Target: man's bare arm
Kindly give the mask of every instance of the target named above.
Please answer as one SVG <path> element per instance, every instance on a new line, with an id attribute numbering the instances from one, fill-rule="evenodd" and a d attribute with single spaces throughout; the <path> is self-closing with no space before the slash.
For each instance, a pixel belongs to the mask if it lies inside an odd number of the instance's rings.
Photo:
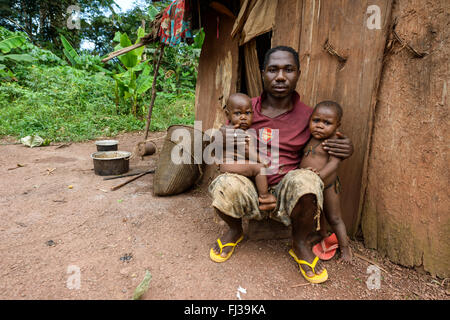
<path id="1" fill-rule="evenodd" d="M 353 145 L 351 140 L 340 132 L 335 133 L 339 137 L 336 139 L 328 139 L 323 142 L 323 149 L 328 152 L 329 155 L 337 157 L 344 160 L 350 157 L 353 153 Z"/>

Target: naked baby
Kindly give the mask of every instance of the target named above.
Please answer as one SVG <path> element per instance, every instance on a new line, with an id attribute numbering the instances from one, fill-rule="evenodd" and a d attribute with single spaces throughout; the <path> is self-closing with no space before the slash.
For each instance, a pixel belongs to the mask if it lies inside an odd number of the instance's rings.
<path id="1" fill-rule="evenodd" d="M 352 256 L 348 241 L 345 224 L 342 219 L 339 191 L 339 180 L 336 172 L 342 159 L 329 155 L 322 147 L 322 143 L 327 139 L 337 139 L 336 133 L 340 125 L 343 112 L 341 107 L 338 103 L 331 101 L 323 101 L 316 105 L 311 116 L 309 126 L 312 137 L 304 149 L 304 153 L 300 167 L 312 170 L 319 175 L 324 184 L 324 210 L 326 219 L 335 233 L 338 243 L 329 247 L 325 244 L 323 239 L 318 250 L 325 257 L 327 256 L 326 251 L 335 250 L 339 245 L 341 252 L 341 261 L 348 262 L 351 260 Z M 323 258 L 319 255 L 322 260 L 328 260 L 327 258 Z M 327 234 L 322 232 L 324 238 Z"/>
<path id="2" fill-rule="evenodd" d="M 254 148 L 250 147 L 246 155 L 243 163 L 235 162 L 236 158 L 234 152 L 228 152 L 225 149 L 224 159 L 223 163 L 219 166 L 221 173 L 233 173 L 242 175 L 251 178 L 254 180 L 259 197 L 259 209 L 262 211 L 269 209 L 265 203 L 271 203 L 276 202 L 276 198 L 268 190 L 267 178 L 262 170 L 268 165 L 259 156 Z M 251 100 L 247 95 L 241 93 L 231 94 L 226 103 L 225 113 L 228 119 L 235 130 L 240 129 L 246 131 L 251 127 L 253 116 L 253 112 Z M 249 159 L 255 160 L 250 162 Z"/>

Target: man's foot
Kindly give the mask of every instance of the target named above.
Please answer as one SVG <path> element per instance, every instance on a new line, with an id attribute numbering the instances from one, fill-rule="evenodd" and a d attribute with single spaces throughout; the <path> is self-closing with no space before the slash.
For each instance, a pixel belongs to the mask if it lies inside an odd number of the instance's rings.
<path id="1" fill-rule="evenodd" d="M 321 230 L 319 231 L 315 231 L 308 234 L 307 238 L 307 242 L 312 246 L 316 244 L 325 238 L 328 235 L 323 235 L 321 231 L 323 231 Z"/>
<path id="2" fill-rule="evenodd" d="M 270 193 L 268 193 L 264 195 L 260 195 L 258 199 L 259 199 L 259 207 L 260 211 L 272 210 L 276 208 L 276 206 L 277 200 L 275 196 Z"/>
<path id="3" fill-rule="evenodd" d="M 224 245 L 228 243 L 236 243 L 240 238 L 243 234 L 243 232 L 242 227 L 239 231 L 239 229 L 230 229 L 223 235 L 219 238 L 223 246 Z M 220 252 L 220 248 L 218 242 L 216 241 L 212 247 L 213 251 L 216 255 L 220 255 L 222 258 L 226 258 L 229 253 L 234 248 L 231 246 L 227 246 L 223 247 L 221 255 Z"/>
<path id="4" fill-rule="evenodd" d="M 292 249 L 295 254 L 299 260 L 303 260 L 308 262 L 308 263 L 312 264 L 315 258 L 315 255 L 313 254 L 310 246 L 306 244 L 304 244 L 296 245 L 294 242 Z M 302 265 L 301 267 L 304 271 L 307 276 L 310 277 L 314 277 L 314 275 L 320 275 L 325 269 L 323 265 L 320 260 L 319 260 L 315 266 L 315 274 L 313 271 L 310 267 L 306 265 Z"/>
<path id="5" fill-rule="evenodd" d="M 353 255 L 351 250 L 349 246 L 345 246 L 347 247 L 341 247 L 340 249 L 341 253 L 341 257 L 339 258 L 338 262 L 349 264 L 351 263 Z"/>

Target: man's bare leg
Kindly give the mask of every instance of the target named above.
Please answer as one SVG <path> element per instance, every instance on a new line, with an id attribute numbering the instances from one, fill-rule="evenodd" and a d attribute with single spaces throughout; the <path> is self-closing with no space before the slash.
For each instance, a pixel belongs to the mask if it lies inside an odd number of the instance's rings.
<path id="1" fill-rule="evenodd" d="M 308 234 L 308 236 L 307 240 L 312 246 L 318 243 L 322 240 L 326 238 L 328 235 L 327 227 L 327 223 L 325 219 L 325 215 L 321 213 L 320 220 L 320 230 L 318 231 L 313 231 Z"/>
<path id="2" fill-rule="evenodd" d="M 222 244 L 230 243 L 234 243 L 240 238 L 243 233 L 242 223 L 242 219 L 237 219 L 229 216 L 223 213 L 216 208 L 214 208 L 219 217 L 227 223 L 229 230 L 225 234 L 220 237 Z M 226 257 L 228 253 L 232 250 L 232 247 L 228 246 L 223 248 L 221 256 Z M 216 254 L 220 254 L 220 248 L 216 240 L 212 248 Z"/>
<path id="3" fill-rule="evenodd" d="M 315 228 L 316 222 L 314 218 L 316 214 L 316 206 L 315 195 L 309 194 L 301 197 L 291 213 L 292 227 L 292 248 L 299 260 L 304 260 L 310 263 L 312 263 L 315 257 L 311 249 L 311 244 L 308 240 L 308 234 Z M 325 269 L 319 259 L 315 267 L 315 273 L 318 275 Z M 308 277 L 314 276 L 314 273 L 310 267 L 306 265 L 302 265 L 302 269 L 304 270 Z"/>

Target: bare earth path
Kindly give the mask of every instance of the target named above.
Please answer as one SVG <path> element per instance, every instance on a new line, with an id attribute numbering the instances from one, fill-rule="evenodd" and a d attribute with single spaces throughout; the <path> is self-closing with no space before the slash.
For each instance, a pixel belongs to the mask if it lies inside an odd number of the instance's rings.
<path id="1" fill-rule="evenodd" d="M 289 240 L 267 240 L 253 241 L 245 239 L 237 248 L 232 258 L 224 264 L 213 263 L 209 258 L 209 251 L 212 244 L 225 229 L 213 212 L 206 191 L 198 188 L 181 195 L 169 197 L 154 197 L 152 193 L 153 175 L 149 174 L 115 191 L 110 191 L 110 187 L 120 184 L 128 178 L 104 181 L 102 177 L 95 175 L 90 154 L 96 151 L 95 142 L 75 143 L 59 149 L 56 145 L 31 149 L 22 145 L 5 145 L 4 138 L 0 147 L 0 255 L 0 299 L 130 299 L 136 287 L 142 280 L 147 269 L 152 273 L 150 288 L 142 299 L 237 299 L 237 289 L 240 285 L 247 292 L 239 294 L 243 300 L 296 299 L 447 299 L 448 282 L 413 270 L 392 264 L 372 250 L 365 249 L 361 242 L 351 241 L 353 250 L 382 267 L 380 289 L 369 290 L 366 282 L 370 275 L 366 270 L 371 263 L 356 257 L 352 265 L 348 266 L 337 263 L 335 259 L 325 263 L 330 280 L 321 285 L 310 285 L 302 278 L 297 266 L 288 253 Z M 158 154 L 143 159 L 133 158 L 130 162 L 130 171 L 143 170 L 154 167 Z M 120 150 L 131 151 L 143 134 L 134 133 L 118 136 Z M 68 288 L 67 282 L 77 269 L 81 270 L 79 288 Z M 164 132 L 150 134 L 160 148 Z"/>

